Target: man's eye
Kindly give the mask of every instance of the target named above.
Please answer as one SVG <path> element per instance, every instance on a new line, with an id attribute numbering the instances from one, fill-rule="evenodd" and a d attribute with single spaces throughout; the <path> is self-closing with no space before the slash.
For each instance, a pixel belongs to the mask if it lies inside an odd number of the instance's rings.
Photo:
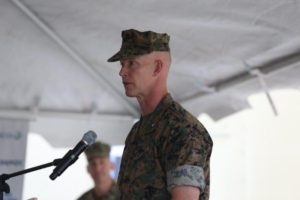
<path id="1" fill-rule="evenodd" d="M 129 61 L 129 65 L 132 66 L 133 66 L 134 62 L 133 61 Z"/>

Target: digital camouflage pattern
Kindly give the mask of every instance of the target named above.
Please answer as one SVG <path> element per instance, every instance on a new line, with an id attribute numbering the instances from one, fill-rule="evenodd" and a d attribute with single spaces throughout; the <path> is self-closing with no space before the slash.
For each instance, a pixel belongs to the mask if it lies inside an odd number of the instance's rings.
<path id="1" fill-rule="evenodd" d="M 150 53 L 154 51 L 170 51 L 169 44 L 170 37 L 168 34 L 164 33 L 158 33 L 150 31 L 141 32 L 133 29 L 129 29 L 129 30 L 122 31 L 122 43 L 120 51 L 115 54 L 115 55 L 108 59 L 108 62 L 113 62 L 121 60 L 119 59 L 127 58 L 135 56 L 142 55 Z"/>
<path id="2" fill-rule="evenodd" d="M 79 198 L 77 199 L 80 200 L 119 200 L 120 196 L 119 195 L 119 191 L 116 183 L 114 181 L 113 185 L 107 194 L 103 196 L 99 197 L 97 197 L 92 188 L 91 190 L 90 190 L 86 192 Z"/>
<path id="3" fill-rule="evenodd" d="M 148 199 L 163 200 L 167 200 L 171 198 L 169 191 L 176 185 L 192 185 L 200 188 L 201 194 L 199 200 L 209 200 L 210 174 L 210 157 L 212 150 L 213 143 L 208 133 L 202 124 L 194 117 L 173 100 L 169 93 L 151 114 L 143 117 L 135 124 L 127 137 L 119 174 L 118 183 L 121 196 L 120 200 L 144 200 Z"/>

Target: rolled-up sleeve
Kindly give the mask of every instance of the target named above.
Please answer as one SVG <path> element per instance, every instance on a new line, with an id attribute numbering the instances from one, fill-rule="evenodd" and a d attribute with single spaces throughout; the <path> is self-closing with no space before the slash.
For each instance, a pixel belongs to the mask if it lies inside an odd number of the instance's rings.
<path id="1" fill-rule="evenodd" d="M 205 129 L 202 129 L 196 126 L 192 125 L 173 129 L 167 142 L 164 147 L 165 156 L 164 164 L 167 174 L 167 186 L 169 191 L 176 186 L 192 186 L 197 187 L 201 190 L 204 190 L 207 185 L 209 185 L 208 172 L 209 168 L 209 164 L 208 160 L 210 156 L 211 150 L 211 143 L 206 139 L 207 133 Z"/>
<path id="2" fill-rule="evenodd" d="M 172 188 L 176 186 L 192 186 L 200 188 L 202 190 L 204 190 L 205 186 L 205 179 L 203 169 L 202 167 L 190 165 L 182 165 L 184 166 L 179 166 L 167 172 L 167 181 L 168 189 L 170 192 Z"/>

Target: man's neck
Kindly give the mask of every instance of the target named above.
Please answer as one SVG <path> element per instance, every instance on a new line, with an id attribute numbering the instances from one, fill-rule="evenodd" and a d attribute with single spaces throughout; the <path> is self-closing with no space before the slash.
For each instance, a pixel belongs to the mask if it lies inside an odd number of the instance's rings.
<path id="1" fill-rule="evenodd" d="M 167 90 L 161 90 L 163 91 L 149 93 L 147 96 L 139 97 L 137 97 L 137 99 L 139 103 L 141 111 L 142 116 L 148 115 L 149 114 L 153 112 L 160 102 L 167 94 L 168 93 Z"/>
<path id="2" fill-rule="evenodd" d="M 113 181 L 110 177 L 108 180 L 104 181 L 99 185 L 94 187 L 94 190 L 97 196 L 100 196 L 98 197 L 105 195 L 111 188 L 113 184 Z"/>

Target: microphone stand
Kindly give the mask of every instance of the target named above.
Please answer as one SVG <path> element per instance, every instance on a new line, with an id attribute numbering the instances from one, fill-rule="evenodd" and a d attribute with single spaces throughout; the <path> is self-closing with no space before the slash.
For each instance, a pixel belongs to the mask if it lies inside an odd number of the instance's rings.
<path id="1" fill-rule="evenodd" d="M 60 163 L 61 159 L 56 159 L 52 162 L 48 163 L 34 167 L 27 169 L 16 172 L 9 174 L 2 174 L 0 177 L 0 200 L 3 200 L 4 195 L 3 195 L 5 191 L 5 193 L 9 193 L 10 192 L 10 188 L 8 184 L 5 181 L 13 177 L 17 176 L 31 172 L 45 168 L 52 166 L 56 166 Z"/>

